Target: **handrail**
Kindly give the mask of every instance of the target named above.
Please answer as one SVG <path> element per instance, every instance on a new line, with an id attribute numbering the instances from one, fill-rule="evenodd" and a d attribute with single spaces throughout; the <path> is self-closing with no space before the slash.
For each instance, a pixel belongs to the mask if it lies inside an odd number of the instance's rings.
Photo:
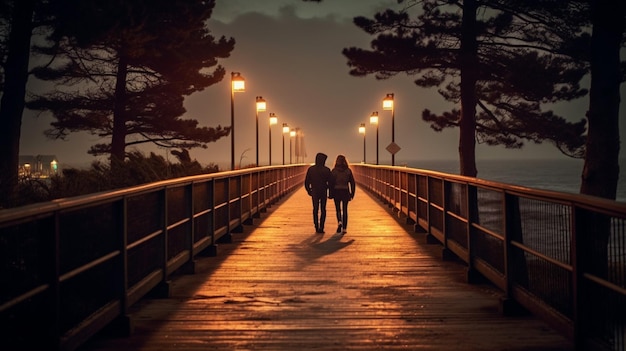
<path id="1" fill-rule="evenodd" d="M 140 186 L 0 211 L 0 319 L 5 327 L 0 332 L 7 347 L 33 349 L 33 343 L 42 349 L 73 350 L 106 325 L 115 324 L 128 331 L 127 309 L 148 293 L 168 294 L 168 279 L 174 271 L 194 272 L 194 257 L 201 254 L 216 255 L 217 242 L 230 240 L 231 236 L 278 199 L 301 186 L 308 164 L 255 168 L 168 180 Z M 357 182 L 426 235 L 428 242 L 443 244 L 443 258 L 454 256 L 466 262 L 468 283 L 487 279 L 503 291 L 502 309 L 506 314 L 520 304 L 575 341 L 576 347 L 624 351 L 626 346 L 626 204 L 588 196 L 541 190 L 431 171 L 390 166 L 352 165 Z"/>
<path id="2" fill-rule="evenodd" d="M 573 341 L 578 349 L 626 350 L 626 204 L 590 196 L 536 189 L 432 171 L 400 167 L 353 164 L 353 170 L 358 183 L 415 226 L 415 231 L 426 233 L 428 242 L 443 244 L 443 258 L 454 256 L 468 264 L 467 279 L 469 283 L 487 279 L 503 291 L 502 310 L 507 314 L 519 305 L 542 318 Z"/>
<path id="3" fill-rule="evenodd" d="M 268 207 L 302 185 L 307 165 L 300 165 L 260 167 L 166 180 L 133 187 L 64 199 L 0 211 L 0 317 L 3 327 L 1 332 L 3 345 L 11 349 L 74 350 L 106 325 L 117 325 L 129 333 L 128 308 L 149 292 L 168 296 L 168 277 L 175 271 L 194 272 L 194 257 L 200 254 L 216 255 L 217 243 L 231 241 L 231 234 L 239 231 Z"/>

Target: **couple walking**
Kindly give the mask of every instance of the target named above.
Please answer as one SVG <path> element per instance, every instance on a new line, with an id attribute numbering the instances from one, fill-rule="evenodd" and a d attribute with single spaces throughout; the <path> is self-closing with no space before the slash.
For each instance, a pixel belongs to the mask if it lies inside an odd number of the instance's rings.
<path id="1" fill-rule="evenodd" d="M 355 180 L 344 155 L 338 155 L 332 172 L 325 164 L 328 156 L 322 153 L 317 153 L 314 165 L 307 170 L 304 186 L 308 194 L 312 197 L 313 209 L 313 220 L 315 227 L 317 233 L 324 233 L 324 227 L 326 216 L 326 209 L 327 197 L 334 200 L 338 224 L 337 233 L 345 234 L 347 229 L 348 221 L 348 202 L 354 198 L 355 192 Z"/>

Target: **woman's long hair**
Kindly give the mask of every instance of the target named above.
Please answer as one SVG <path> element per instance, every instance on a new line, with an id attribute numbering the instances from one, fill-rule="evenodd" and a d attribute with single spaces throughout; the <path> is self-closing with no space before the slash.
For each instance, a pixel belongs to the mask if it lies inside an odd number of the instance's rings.
<path id="1" fill-rule="evenodd" d="M 334 167 L 344 169 L 349 167 L 348 161 L 347 160 L 345 156 L 340 154 L 340 155 L 337 156 Z"/>

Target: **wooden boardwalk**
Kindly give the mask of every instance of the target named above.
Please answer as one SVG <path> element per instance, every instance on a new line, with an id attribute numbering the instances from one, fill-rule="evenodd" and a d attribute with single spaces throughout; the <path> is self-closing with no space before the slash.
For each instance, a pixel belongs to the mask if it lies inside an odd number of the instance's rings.
<path id="1" fill-rule="evenodd" d="M 358 192 L 349 209 L 350 219 L 348 231 L 344 236 L 335 236 L 336 223 L 334 205 L 329 200 L 326 234 L 315 234 L 312 222 L 310 199 L 302 188 L 272 208 L 240 234 L 235 234 L 232 244 L 220 244 L 217 257 L 199 258 L 196 274 L 176 276 L 172 282 L 172 296 L 167 299 L 145 299 L 133 307 L 134 334 L 128 338 L 96 337 L 83 346 L 80 350 L 309 350 L 574 350 L 573 344 L 532 316 L 504 317 L 498 311 L 500 293 L 488 285 L 470 285 L 464 282 L 465 266 L 460 263 L 442 261 L 440 245 L 426 245 L 423 234 L 416 234 L 389 213 L 389 209 L 363 191 Z"/>

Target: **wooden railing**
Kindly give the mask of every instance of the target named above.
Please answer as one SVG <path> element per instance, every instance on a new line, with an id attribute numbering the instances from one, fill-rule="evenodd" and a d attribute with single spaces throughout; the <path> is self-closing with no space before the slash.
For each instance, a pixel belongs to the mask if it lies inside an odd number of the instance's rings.
<path id="1" fill-rule="evenodd" d="M 73 350 L 106 325 L 117 325 L 120 330 L 130 330 L 130 321 L 126 318 L 128 309 L 148 293 L 168 295 L 168 280 L 174 271 L 194 272 L 194 257 L 201 254 L 215 255 L 218 241 L 228 241 L 231 235 L 284 195 L 302 186 L 306 165 L 257 168 L 170 180 L 131 188 L 0 211 L 0 313 L 2 345 L 8 349 Z M 443 244 L 444 257 L 455 256 L 467 263 L 469 283 L 486 278 L 503 291 L 502 309 L 506 314 L 519 305 L 543 318 L 582 349 L 626 350 L 626 204 L 586 196 L 533 189 L 441 173 L 400 167 L 352 165 L 359 186 L 367 189 L 426 235 L 429 241 Z"/>
<path id="2" fill-rule="evenodd" d="M 504 291 L 504 297 L 501 305 L 504 313 L 508 313 L 520 306 L 545 320 L 572 340 L 579 349 L 626 350 L 626 204 L 587 196 L 540 190 L 435 172 L 400 167 L 352 165 L 359 186 L 367 189 L 427 236 L 428 241 L 442 243 L 444 257 L 455 256 L 468 264 L 468 282 L 475 282 L 485 278 Z"/>
<path id="3" fill-rule="evenodd" d="M 105 326 L 116 325 L 129 332 L 131 323 L 126 316 L 130 306 L 149 293 L 168 295 L 168 280 L 173 271 L 194 272 L 194 257 L 200 254 L 215 255 L 218 241 L 229 241 L 231 233 L 240 231 L 243 224 L 253 219 L 284 195 L 302 186 L 306 169 L 304 165 L 264 167 L 175 179 L 135 187 L 0 211 L 0 322 L 0 343 L 5 350 L 73 350 Z"/>

